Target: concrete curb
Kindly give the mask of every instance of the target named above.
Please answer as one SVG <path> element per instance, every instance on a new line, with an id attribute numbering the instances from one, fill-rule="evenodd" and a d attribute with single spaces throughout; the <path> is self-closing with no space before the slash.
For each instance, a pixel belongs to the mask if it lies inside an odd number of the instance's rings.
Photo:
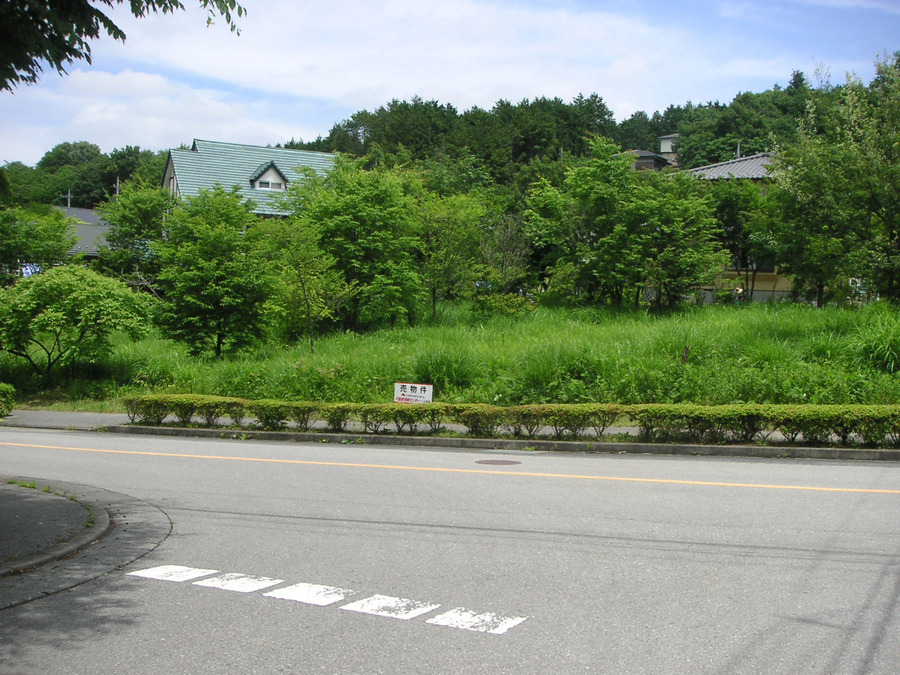
<path id="1" fill-rule="evenodd" d="M 30 570 L 50 562 L 67 557 L 89 546 L 103 537 L 112 529 L 112 522 L 104 506 L 95 501 L 80 498 L 75 494 L 70 494 L 64 489 L 77 487 L 69 484 L 56 481 L 51 483 L 36 479 L 16 477 L 16 480 L 36 483 L 38 491 L 48 486 L 53 492 L 63 489 L 63 494 L 58 496 L 70 498 L 85 507 L 93 516 L 94 522 L 92 527 L 84 527 L 81 532 L 68 541 L 58 543 L 39 552 L 13 561 L 9 561 L 0 567 L 0 578 Z"/>
<path id="2" fill-rule="evenodd" d="M 681 445 L 654 443 L 599 441 L 576 441 L 493 439 L 365 434 L 248 430 L 238 430 L 221 428 L 155 427 L 135 425 L 113 425 L 101 428 L 106 432 L 206 438 L 372 445 L 417 446 L 479 450 L 505 450 L 584 453 L 682 455 L 793 459 L 851 460 L 864 461 L 900 461 L 900 449 L 862 449 L 842 447 L 813 447 L 774 445 L 770 446 L 742 445 Z"/>

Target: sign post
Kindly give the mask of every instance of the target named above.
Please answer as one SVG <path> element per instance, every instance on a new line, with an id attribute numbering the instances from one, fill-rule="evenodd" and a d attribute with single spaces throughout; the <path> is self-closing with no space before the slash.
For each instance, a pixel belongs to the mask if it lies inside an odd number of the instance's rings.
<path id="1" fill-rule="evenodd" d="M 429 403 L 433 401 L 433 384 L 402 383 L 395 383 L 394 388 L 394 403 Z"/>

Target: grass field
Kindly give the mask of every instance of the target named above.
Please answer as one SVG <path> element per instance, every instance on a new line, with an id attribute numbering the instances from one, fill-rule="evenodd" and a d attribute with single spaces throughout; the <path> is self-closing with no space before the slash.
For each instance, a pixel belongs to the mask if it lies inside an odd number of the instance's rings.
<path id="1" fill-rule="evenodd" d="M 306 345 L 287 348 L 265 347 L 223 360 L 190 358 L 179 345 L 157 338 L 134 342 L 119 340 L 106 362 L 72 367 L 56 393 L 65 406 L 99 409 L 115 407 L 111 400 L 128 393 L 177 392 L 324 401 L 385 402 L 392 400 L 394 381 L 434 383 L 436 400 L 507 405 L 544 402 L 690 402 L 708 404 L 747 402 L 770 403 L 900 403 L 900 312 L 881 303 L 859 309 L 817 308 L 785 304 L 740 307 L 709 306 L 662 316 L 594 310 L 559 310 L 540 308 L 526 315 L 477 321 L 463 307 L 447 308 L 439 324 L 388 330 L 365 335 L 339 334 L 319 338 L 314 355 Z M 3 357 L 0 361 L 0 380 L 10 381 L 21 390 L 29 388 L 23 366 Z"/>

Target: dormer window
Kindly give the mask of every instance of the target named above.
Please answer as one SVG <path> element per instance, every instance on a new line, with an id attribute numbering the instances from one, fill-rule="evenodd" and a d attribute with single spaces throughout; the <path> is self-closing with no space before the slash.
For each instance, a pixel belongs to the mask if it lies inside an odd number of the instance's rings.
<path id="1" fill-rule="evenodd" d="M 283 174 L 275 164 L 274 162 L 267 162 L 258 168 L 251 177 L 251 183 L 255 189 L 263 190 L 284 191 L 287 182 Z"/>

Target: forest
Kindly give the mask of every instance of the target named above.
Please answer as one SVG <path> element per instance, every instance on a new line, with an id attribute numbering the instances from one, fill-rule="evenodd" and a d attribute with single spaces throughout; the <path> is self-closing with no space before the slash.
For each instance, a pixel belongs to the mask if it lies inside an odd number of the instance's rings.
<path id="1" fill-rule="evenodd" d="M 356 113 L 313 141 L 289 140 L 287 147 L 339 153 L 334 170 L 327 176 L 307 176 L 284 194 L 285 218 L 260 218 L 235 193 L 223 188 L 180 201 L 159 186 L 166 154 L 129 146 L 106 154 L 87 142 L 62 143 L 46 153 L 34 168 L 13 161 L 0 172 L 0 328 L 0 379 L 44 387 L 106 360 L 121 336 L 171 340 L 192 356 L 220 357 L 280 346 L 315 353 L 320 339 L 458 322 L 478 324 L 545 311 L 669 312 L 699 302 L 703 288 L 723 303 L 752 299 L 756 271 L 776 267 L 793 282 L 793 299 L 849 307 L 876 300 L 891 304 L 900 297 L 900 167 L 900 55 L 879 61 L 872 82 L 811 83 L 797 71 L 786 87 L 739 95 L 729 103 L 686 104 L 616 122 L 600 96 L 498 103 L 490 110 L 456 111 L 451 105 L 415 98 Z M 112 227 L 97 259 L 86 266 L 68 256 L 72 227 L 54 205 L 97 207 Z M 769 181 L 699 180 L 685 169 L 733 159 L 738 154 L 773 153 Z M 658 150 L 658 136 L 677 133 L 678 167 L 659 172 L 633 170 L 630 149 Z M 45 271 L 23 278 L 24 263 Z"/>

